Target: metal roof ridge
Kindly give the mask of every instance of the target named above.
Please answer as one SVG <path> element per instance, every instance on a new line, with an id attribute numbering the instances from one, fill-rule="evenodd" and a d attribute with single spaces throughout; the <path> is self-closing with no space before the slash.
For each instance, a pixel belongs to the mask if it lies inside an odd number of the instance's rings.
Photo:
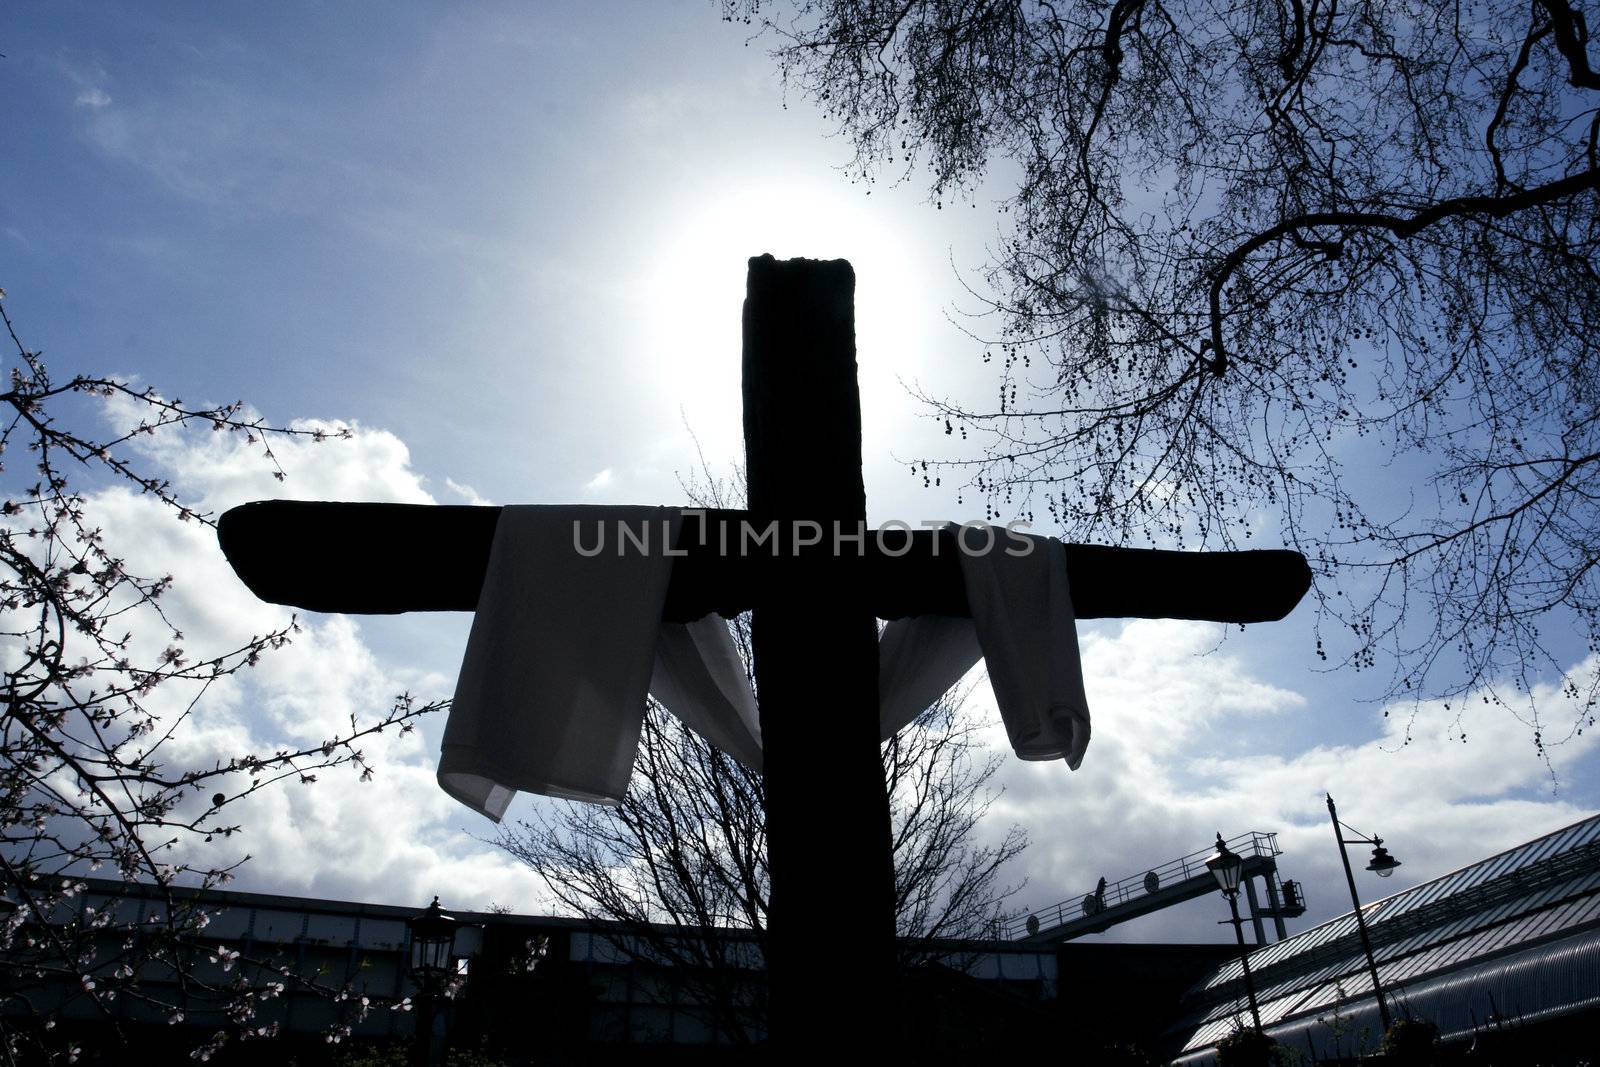
<path id="1" fill-rule="evenodd" d="M 1600 823 L 1600 812 L 1487 857 L 1462 866 L 1378 899 L 1362 904 L 1361 911 L 1372 922 L 1382 918 L 1381 912 L 1391 910 L 1383 906 L 1395 900 L 1415 894 L 1457 875 L 1477 868 L 1489 866 L 1511 854 L 1531 847 L 1568 832 L 1588 823 Z M 1289 947 L 1300 941 L 1309 939 L 1318 932 L 1339 922 L 1351 919 L 1355 913 L 1351 910 L 1338 914 L 1316 925 L 1262 949 L 1280 950 L 1278 955 L 1290 957 L 1294 954 Z M 1573 850 L 1564 851 L 1537 861 L 1537 865 L 1543 865 Z M 1495 881 L 1510 874 L 1496 877 Z M 1591 847 L 1596 843 L 1591 842 L 1586 848 Z M 1423 907 L 1431 908 L 1432 904 Z"/>
<path id="2" fill-rule="evenodd" d="M 1363 905 L 1364 912 L 1437 883 L 1478 868 L 1486 868 L 1514 853 L 1526 850 L 1589 823 L 1600 823 L 1600 813 L 1596 813 L 1554 830 L 1491 855 L 1469 863 Z M 1537 861 L 1541 864 L 1566 853 L 1571 850 L 1564 851 Z M 1347 912 L 1343 915 L 1350 915 L 1354 912 Z"/>
<path id="3" fill-rule="evenodd" d="M 1573 858 L 1600 856 L 1600 841 L 1593 841 L 1543 858 L 1523 867 L 1380 921 L 1368 921 L 1374 952 L 1439 924 L 1439 920 L 1488 906 L 1573 875 Z M 1286 981 L 1297 973 L 1307 974 L 1349 956 L 1359 937 L 1354 929 L 1321 943 L 1307 944 L 1296 952 L 1289 947 L 1337 924 L 1350 922 L 1355 912 L 1345 912 L 1290 938 L 1251 953 L 1253 961 L 1265 953 L 1275 957 L 1264 964 L 1255 961 L 1252 968 L 1257 982 Z M 1182 998 L 1200 1004 L 1231 999 L 1223 992 L 1242 983 L 1242 973 L 1219 981 L 1219 973 L 1239 967 L 1237 961 L 1231 961 L 1193 984 Z M 1378 909 L 1381 905 L 1445 880 L 1462 871 L 1486 864 L 1600 818 L 1599 814 L 1505 851 L 1362 907 L 1364 914 Z M 1512 915 L 1463 931 L 1447 940 L 1454 941 L 1489 927 L 1514 921 L 1524 915 L 1558 906 L 1557 900 L 1528 911 Z"/>

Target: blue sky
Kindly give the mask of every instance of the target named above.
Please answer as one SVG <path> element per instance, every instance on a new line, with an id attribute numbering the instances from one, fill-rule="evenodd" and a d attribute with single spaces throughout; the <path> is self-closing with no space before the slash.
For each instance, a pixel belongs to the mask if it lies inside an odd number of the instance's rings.
<path id="1" fill-rule="evenodd" d="M 0 24 L 0 82 L 12 106 L 0 190 L 0 284 L 26 341 L 57 371 L 127 374 L 191 400 L 246 400 L 271 420 L 318 419 L 354 427 L 353 442 L 285 448 L 290 480 L 280 487 L 251 453 L 234 443 L 176 437 L 150 446 L 149 458 L 213 510 L 269 495 L 433 501 L 678 503 L 699 447 L 718 470 L 739 460 L 738 315 L 747 255 L 847 256 L 855 263 L 869 505 L 873 519 L 973 518 L 949 486 L 926 492 L 903 462 L 950 447 L 902 385 L 980 402 L 993 390 L 974 343 L 955 326 L 998 222 L 990 192 L 936 209 L 915 185 L 852 185 L 841 170 L 850 150 L 798 93 L 786 100 L 761 45 L 703 1 L 674 4 L 466 5 L 34 5 L 10 8 Z M 1523 728 L 1501 713 L 1473 710 L 1467 745 L 1448 739 L 1450 715 L 1425 707 L 1406 746 L 1365 678 L 1320 671 L 1305 608 L 1287 623 L 1240 632 L 1177 622 L 1103 623 L 1082 628 L 1096 741 L 1081 772 L 1009 761 L 990 832 L 1017 821 L 1034 841 L 1016 875 L 1030 881 L 1018 902 L 1043 906 L 1202 847 L 1214 831 L 1279 830 L 1285 874 L 1305 881 L 1315 918 L 1339 911 L 1343 893 L 1320 793 L 1333 790 L 1350 823 L 1383 836 L 1405 865 L 1385 890 L 1429 877 L 1591 813 L 1600 790 L 1587 736 L 1556 751 L 1557 792 Z M 251 813 L 243 887 L 377 900 L 538 909 L 537 882 L 477 840 L 491 829 L 431 785 L 439 722 L 382 749 L 375 783 L 334 780 L 262 801 Z M 365 620 L 313 616 L 297 645 L 216 700 L 188 744 L 195 759 L 230 744 L 329 734 L 350 710 L 373 710 L 399 689 L 448 696 L 466 635 L 465 616 Z M 156 566 L 174 570 L 192 634 L 258 630 L 287 614 L 251 600 L 207 539 L 115 494 L 102 498 L 109 530 Z M 1215 939 L 1212 901 L 1124 927 L 1117 937 Z"/>

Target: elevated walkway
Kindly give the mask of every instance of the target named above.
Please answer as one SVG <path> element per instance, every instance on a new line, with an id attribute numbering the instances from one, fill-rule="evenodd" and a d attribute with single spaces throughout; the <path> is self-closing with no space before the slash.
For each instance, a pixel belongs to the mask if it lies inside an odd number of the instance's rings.
<path id="1" fill-rule="evenodd" d="M 1204 862 L 1215 850 L 1215 844 L 1143 872 L 1108 883 L 1103 881 L 1086 894 L 1005 922 L 999 932 L 1001 939 L 1037 943 L 1055 943 L 1106 930 L 1112 926 L 1220 890 Z M 1304 914 L 1305 904 L 1298 882 L 1278 882 L 1276 857 L 1280 854 L 1274 833 L 1251 831 L 1226 841 L 1229 848 L 1244 858 L 1241 888 L 1257 944 L 1267 943 L 1263 919 L 1272 919 L 1277 941 L 1288 935 L 1282 920 Z M 1267 898 L 1264 907 L 1254 884 L 1260 878 Z"/>

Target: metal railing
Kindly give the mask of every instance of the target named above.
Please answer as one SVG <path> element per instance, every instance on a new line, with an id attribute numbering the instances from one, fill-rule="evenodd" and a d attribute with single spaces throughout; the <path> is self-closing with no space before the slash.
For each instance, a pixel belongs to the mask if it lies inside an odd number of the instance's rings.
<path id="1" fill-rule="evenodd" d="M 1017 939 L 1101 913 L 1199 877 L 1212 878 L 1204 863 L 1215 851 L 1215 844 L 1145 871 L 1107 883 L 1102 891 L 1097 887 L 1082 895 L 1042 909 L 1038 909 L 997 923 L 996 937 L 1004 940 Z M 1274 857 L 1282 853 L 1276 844 L 1276 832 L 1249 831 L 1227 840 L 1228 847 L 1247 861 L 1253 857 Z M 1030 930 L 1030 920 L 1037 920 L 1037 925 Z"/>

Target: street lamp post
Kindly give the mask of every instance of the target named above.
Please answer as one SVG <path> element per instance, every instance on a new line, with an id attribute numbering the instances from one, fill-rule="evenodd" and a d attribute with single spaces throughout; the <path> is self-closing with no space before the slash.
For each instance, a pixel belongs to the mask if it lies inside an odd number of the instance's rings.
<path id="1" fill-rule="evenodd" d="M 433 1059 L 433 1028 L 438 998 L 453 975 L 452 964 L 455 938 L 458 926 L 457 920 L 443 913 L 436 895 L 427 910 L 406 921 L 411 935 L 410 958 L 410 973 L 418 988 L 416 1023 L 416 1046 L 415 1060 L 419 1067 L 431 1067 Z"/>
<path id="2" fill-rule="evenodd" d="M 1205 865 L 1215 878 L 1230 907 L 1232 920 L 1220 920 L 1221 923 L 1231 923 L 1235 931 L 1251 1013 L 1257 1033 L 1263 1032 L 1259 1009 L 1248 958 L 1248 953 L 1242 931 L 1242 922 L 1237 905 L 1237 898 L 1242 874 L 1243 858 L 1229 849 L 1218 831 L 1217 836 L 1217 852 L 1207 859 Z"/>
<path id="3" fill-rule="evenodd" d="M 1388 1033 L 1392 1024 L 1390 1012 L 1382 991 L 1373 951 L 1346 848 L 1348 844 L 1373 845 L 1373 856 L 1366 869 L 1382 877 L 1387 877 L 1401 864 L 1384 849 L 1381 837 L 1364 837 L 1339 821 L 1334 801 L 1330 793 L 1326 798 L 1349 888 L 1358 930 L 1369 971 L 1384 1033 Z M 1342 835 L 1345 830 L 1354 835 L 1348 839 Z"/>

